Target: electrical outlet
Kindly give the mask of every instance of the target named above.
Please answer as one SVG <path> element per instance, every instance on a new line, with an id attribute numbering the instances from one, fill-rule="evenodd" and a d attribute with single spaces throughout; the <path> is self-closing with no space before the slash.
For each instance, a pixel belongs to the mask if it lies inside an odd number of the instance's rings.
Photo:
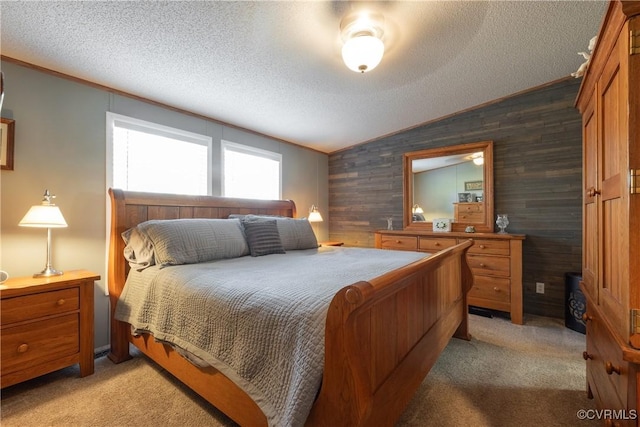
<path id="1" fill-rule="evenodd" d="M 544 291 L 545 284 L 541 282 L 536 282 L 536 293 L 543 294 L 544 294 L 545 290 Z"/>

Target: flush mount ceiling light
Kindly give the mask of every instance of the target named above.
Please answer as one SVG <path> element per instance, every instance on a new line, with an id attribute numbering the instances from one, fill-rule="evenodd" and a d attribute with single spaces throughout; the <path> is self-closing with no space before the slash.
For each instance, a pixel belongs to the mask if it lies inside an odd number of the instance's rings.
<path id="1" fill-rule="evenodd" d="M 344 18 L 341 23 L 341 33 L 344 44 L 342 50 L 342 56 L 346 66 L 350 69 L 356 72 L 363 73 L 373 70 L 380 62 L 384 53 L 384 44 L 382 41 L 384 17 L 380 14 L 367 12 L 368 13 L 359 13 L 350 15 Z"/>
<path id="2" fill-rule="evenodd" d="M 479 166 L 484 164 L 484 153 L 482 152 L 477 152 L 479 153 L 474 153 L 472 156 L 472 160 L 474 164 Z"/>

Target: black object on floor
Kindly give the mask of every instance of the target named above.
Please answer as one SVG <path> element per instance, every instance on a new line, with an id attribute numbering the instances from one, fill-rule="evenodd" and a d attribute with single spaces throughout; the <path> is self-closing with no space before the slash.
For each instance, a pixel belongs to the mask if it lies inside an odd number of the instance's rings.
<path id="1" fill-rule="evenodd" d="M 582 277 L 580 273 L 565 273 L 565 326 L 575 331 L 586 334 L 586 325 L 584 320 L 582 320 L 582 316 L 585 312 L 586 308 L 586 299 L 579 286 Z"/>
<path id="2" fill-rule="evenodd" d="M 469 306 L 468 311 L 471 314 L 477 315 L 489 318 L 493 318 L 493 314 L 492 311 L 474 306 Z"/>

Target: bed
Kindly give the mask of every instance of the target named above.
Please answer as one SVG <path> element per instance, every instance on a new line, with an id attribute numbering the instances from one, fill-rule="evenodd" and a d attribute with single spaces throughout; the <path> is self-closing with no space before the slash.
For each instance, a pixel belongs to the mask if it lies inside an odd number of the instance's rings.
<path id="1" fill-rule="evenodd" d="M 378 274 L 374 268 L 365 281 L 355 279 L 330 291 L 323 317 L 322 366 L 318 383 L 304 421 L 296 420 L 293 424 L 318 425 L 393 425 L 396 421 L 452 336 L 469 340 L 466 295 L 472 284 L 472 274 L 466 262 L 466 253 L 472 242 L 468 241 L 426 257 L 421 255 L 408 262 L 400 260 Z M 126 298 L 125 284 L 128 276 L 137 277 L 124 255 L 126 242 L 121 237 L 124 232 L 151 220 L 163 220 L 197 218 L 226 219 L 234 215 L 267 215 L 296 218 L 296 205 L 289 200 L 266 201 L 205 196 L 189 196 L 132 192 L 110 189 L 111 219 L 108 280 L 111 308 L 111 348 L 108 356 L 115 364 L 131 359 L 129 351 L 130 343 L 239 424 L 253 426 L 278 424 L 264 406 L 231 371 L 196 362 L 180 348 L 148 333 L 144 329 L 116 319 L 116 306 Z M 303 259 L 338 258 L 346 256 L 358 249 L 332 248 L 305 249 L 282 257 L 291 266 Z M 240 258 L 215 263 L 216 268 L 231 268 L 226 265 L 246 262 Z M 342 270 L 345 280 L 350 280 L 362 273 Z M 374 249 L 368 249 L 391 259 L 398 255 Z M 281 255 L 260 258 L 261 263 L 277 259 Z"/>

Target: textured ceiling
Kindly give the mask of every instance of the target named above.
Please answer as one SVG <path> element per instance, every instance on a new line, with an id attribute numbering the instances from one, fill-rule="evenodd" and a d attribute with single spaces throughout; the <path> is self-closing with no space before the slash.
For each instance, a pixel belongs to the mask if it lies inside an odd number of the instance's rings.
<path id="1" fill-rule="evenodd" d="M 110 87 L 320 151 L 331 152 L 401 130 L 570 75 L 584 60 L 576 53 L 587 50 L 589 39 L 597 34 L 607 5 L 602 1 L 498 1 L 384 2 L 266 2 L 158 1 L 154 2 L 82 1 L 0 1 L 2 55 Z M 380 65 L 370 73 L 360 74 L 348 70 L 341 61 L 340 20 L 349 12 L 367 6 L 385 15 L 385 55 Z M 10 97 L 10 81 L 5 82 Z"/>

